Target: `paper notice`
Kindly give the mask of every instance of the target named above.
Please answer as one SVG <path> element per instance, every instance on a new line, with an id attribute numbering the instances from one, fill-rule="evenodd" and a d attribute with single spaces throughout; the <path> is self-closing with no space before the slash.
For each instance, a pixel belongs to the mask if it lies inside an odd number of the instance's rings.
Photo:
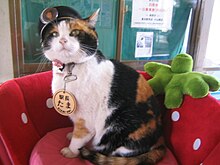
<path id="1" fill-rule="evenodd" d="M 162 30 L 166 31 L 171 29 L 172 16 L 173 12 L 173 0 L 133 0 L 132 3 L 132 18 L 131 27 L 140 28 L 148 28 Z"/>
<path id="2" fill-rule="evenodd" d="M 137 32 L 136 37 L 135 55 L 135 58 L 147 57 L 151 57 L 152 56 L 153 42 L 153 32 Z"/>

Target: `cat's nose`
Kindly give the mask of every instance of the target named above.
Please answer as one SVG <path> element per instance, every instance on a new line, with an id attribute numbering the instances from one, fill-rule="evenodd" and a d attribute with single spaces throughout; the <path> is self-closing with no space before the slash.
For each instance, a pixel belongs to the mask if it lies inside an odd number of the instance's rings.
<path id="1" fill-rule="evenodd" d="M 63 45 L 68 42 L 66 38 L 61 38 L 59 41 L 59 43 Z"/>

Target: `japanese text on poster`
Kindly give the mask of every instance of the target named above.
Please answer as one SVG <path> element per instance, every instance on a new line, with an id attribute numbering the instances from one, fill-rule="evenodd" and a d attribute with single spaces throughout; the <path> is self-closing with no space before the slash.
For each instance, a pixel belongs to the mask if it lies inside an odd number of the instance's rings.
<path id="1" fill-rule="evenodd" d="M 163 30 L 167 30 L 171 29 L 171 25 L 173 8 L 174 3 L 173 0 L 133 0 L 132 3 L 132 18 L 131 27 L 140 28 L 149 28 Z"/>
<path id="2" fill-rule="evenodd" d="M 153 42 L 153 32 L 137 32 L 136 37 L 135 55 L 136 58 L 146 57 L 150 57 L 152 56 Z"/>

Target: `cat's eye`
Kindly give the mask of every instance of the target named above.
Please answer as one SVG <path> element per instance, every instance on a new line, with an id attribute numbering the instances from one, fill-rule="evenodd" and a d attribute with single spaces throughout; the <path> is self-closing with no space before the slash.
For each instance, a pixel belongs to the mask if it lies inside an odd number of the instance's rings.
<path id="1" fill-rule="evenodd" d="M 80 33 L 80 31 L 78 30 L 72 30 L 70 34 L 70 36 L 78 36 Z"/>
<path id="2" fill-rule="evenodd" d="M 54 37 L 58 37 L 59 35 L 59 33 L 57 32 L 52 32 L 52 36 Z"/>

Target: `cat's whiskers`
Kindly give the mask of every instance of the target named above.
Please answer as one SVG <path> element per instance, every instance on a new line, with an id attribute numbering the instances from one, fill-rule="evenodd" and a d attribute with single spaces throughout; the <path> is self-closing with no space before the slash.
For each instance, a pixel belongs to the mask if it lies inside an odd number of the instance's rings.
<path id="1" fill-rule="evenodd" d="M 76 55 L 79 55 L 86 54 L 86 52 L 80 48 L 76 53 Z"/>
<path id="2" fill-rule="evenodd" d="M 80 51 L 89 56 L 93 54 L 93 52 L 92 54 L 89 50 L 82 48 L 80 48 Z"/>
<path id="3" fill-rule="evenodd" d="M 42 53 L 43 52 L 47 50 L 51 49 L 51 46 L 47 45 L 49 46 L 45 46 L 45 44 L 42 49 Z"/>
<path id="4" fill-rule="evenodd" d="M 45 57 L 45 56 L 43 51 L 46 47 L 44 47 L 44 49 L 42 48 L 43 47 L 39 48 L 38 52 L 34 53 L 33 56 L 35 57 L 33 63 L 38 63 L 37 70 L 36 68 L 35 73 L 42 72 L 45 67 L 46 66 L 50 64 L 52 63 Z M 48 48 L 49 50 L 49 47 Z M 39 61 L 41 62 L 38 62 Z"/>
<path id="5" fill-rule="evenodd" d="M 40 59 L 42 55 L 43 57 L 44 55 L 42 51 L 41 51 L 38 52 L 33 54 L 33 56 L 39 56 Z"/>
<path id="6" fill-rule="evenodd" d="M 33 55 L 34 58 L 32 59 L 33 63 L 35 63 L 39 61 L 40 59 L 40 62 L 42 58 L 46 58 L 42 52 L 43 51 L 38 51 L 40 52 L 35 52 Z"/>
<path id="7" fill-rule="evenodd" d="M 94 48 L 88 46 L 84 44 L 81 44 L 81 47 L 85 49 L 93 50 L 93 51 L 98 49 Z"/>
<path id="8" fill-rule="evenodd" d="M 91 55 L 95 53 L 97 49 L 92 48 L 85 45 L 81 45 L 81 48 L 80 49 L 85 53 L 90 56 Z"/>
<path id="9" fill-rule="evenodd" d="M 52 63 L 44 56 L 41 56 L 41 60 L 35 72 L 35 73 L 42 72 L 42 71 L 45 67 L 46 66 Z"/>

